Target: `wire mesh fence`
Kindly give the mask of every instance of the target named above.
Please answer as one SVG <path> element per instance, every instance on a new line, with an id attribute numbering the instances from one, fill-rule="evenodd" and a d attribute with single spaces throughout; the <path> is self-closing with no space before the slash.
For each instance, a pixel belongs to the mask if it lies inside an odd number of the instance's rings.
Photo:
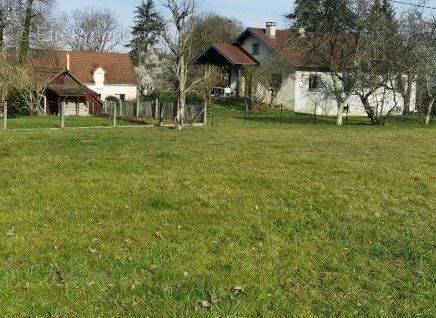
<path id="1" fill-rule="evenodd" d="M 1 130 L 51 129 L 76 128 L 87 128 L 93 127 L 98 128 L 124 126 L 153 125 L 160 125 L 169 126 L 174 125 L 177 112 L 177 103 L 154 100 L 147 100 L 145 101 L 131 101 L 107 102 L 103 103 L 100 115 L 96 116 L 79 107 L 79 111 L 70 109 L 66 103 L 61 103 L 58 108 L 58 112 L 53 115 L 43 114 L 32 116 L 21 116 L 8 112 L 10 109 L 6 103 L 0 106 Z M 187 104 L 185 111 L 185 124 L 189 125 L 194 124 L 204 124 L 205 120 L 204 106 L 200 104 Z"/>

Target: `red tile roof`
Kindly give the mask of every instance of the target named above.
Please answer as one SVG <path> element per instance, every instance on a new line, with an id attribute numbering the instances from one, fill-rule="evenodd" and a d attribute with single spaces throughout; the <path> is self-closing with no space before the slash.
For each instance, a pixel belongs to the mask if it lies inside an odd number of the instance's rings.
<path id="1" fill-rule="evenodd" d="M 235 45 L 227 43 L 222 43 L 218 44 L 215 44 L 213 47 L 229 60 L 231 62 L 234 64 L 243 65 L 258 65 L 258 62 L 250 55 L 242 49 L 239 47 Z"/>
<path id="2" fill-rule="evenodd" d="M 70 55 L 70 71 L 81 83 L 94 83 L 93 72 L 100 67 L 106 72 L 105 84 L 112 84 L 137 85 L 137 79 L 133 64 L 129 54 L 106 53 L 86 52 L 77 52 L 55 51 L 43 55 L 36 58 L 32 61 L 33 65 L 40 69 L 46 68 L 56 70 L 66 70 L 67 53 Z"/>
<path id="3" fill-rule="evenodd" d="M 301 40 L 299 40 L 299 36 L 297 32 L 292 30 L 276 30 L 276 37 L 274 38 L 269 37 L 266 32 L 266 29 L 258 28 L 248 28 L 247 31 L 250 32 L 260 38 L 274 49 L 279 52 L 282 56 L 292 62 L 294 66 L 299 67 L 306 67 L 311 66 L 308 58 L 311 54 L 309 49 L 305 47 Z"/>

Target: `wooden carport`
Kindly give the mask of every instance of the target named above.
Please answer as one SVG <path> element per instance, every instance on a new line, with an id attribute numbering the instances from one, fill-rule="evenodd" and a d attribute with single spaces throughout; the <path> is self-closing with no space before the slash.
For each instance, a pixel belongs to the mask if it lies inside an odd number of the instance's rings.
<path id="1" fill-rule="evenodd" d="M 220 67 L 226 71 L 229 76 L 229 87 L 235 90 L 238 95 L 238 87 L 236 87 L 236 81 L 241 75 L 242 69 L 246 66 L 258 66 L 259 62 L 253 58 L 250 54 L 237 45 L 226 43 L 214 44 L 195 59 L 194 63 L 198 65 L 212 65 Z"/>
<path id="2" fill-rule="evenodd" d="M 98 94 L 79 82 L 69 71 L 65 71 L 60 74 L 50 83 L 46 89 L 45 94 L 47 100 L 46 111 L 47 114 L 59 114 L 63 102 L 75 103 L 76 107 L 76 115 L 80 115 L 80 109 L 79 107 L 80 103 L 85 104 L 90 115 L 98 116 L 102 115 L 103 102 L 99 99 Z"/>

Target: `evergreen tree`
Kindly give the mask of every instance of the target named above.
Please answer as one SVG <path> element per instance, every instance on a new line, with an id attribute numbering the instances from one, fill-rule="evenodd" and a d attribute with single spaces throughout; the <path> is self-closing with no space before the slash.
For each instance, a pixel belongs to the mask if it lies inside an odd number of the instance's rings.
<path id="1" fill-rule="evenodd" d="M 316 27 L 318 24 L 322 16 L 322 0 L 295 0 L 295 8 L 293 12 L 286 16 L 287 18 L 291 20 L 293 27 L 298 30 L 300 29 L 304 29 L 309 32 L 315 31 Z"/>
<path id="2" fill-rule="evenodd" d="M 371 7 L 370 14 L 371 25 L 379 23 L 383 23 L 387 29 L 392 30 L 392 32 L 398 31 L 398 23 L 396 19 L 395 12 L 394 8 L 389 0 L 375 0 Z"/>
<path id="3" fill-rule="evenodd" d="M 354 29 L 354 16 L 351 9 L 350 10 L 349 0 L 296 0 L 296 5 L 294 11 L 285 17 L 291 20 L 292 26 L 296 29 L 304 28 L 308 32 L 348 32 Z"/>
<path id="4" fill-rule="evenodd" d="M 154 0 L 149 0 L 142 2 L 136 9 L 135 25 L 132 28 L 131 35 L 132 33 L 132 41 L 126 46 L 131 48 L 131 53 L 134 63 L 137 65 L 141 64 L 147 52 L 151 49 L 158 43 L 160 35 L 161 35 L 164 27 L 164 23 L 162 18 L 155 8 Z"/>
<path id="5" fill-rule="evenodd" d="M 355 28 L 355 17 L 350 7 L 350 0 L 322 0 L 322 17 L 320 22 L 320 26 L 318 31 L 323 31 L 335 33 L 347 33 L 353 31 Z"/>

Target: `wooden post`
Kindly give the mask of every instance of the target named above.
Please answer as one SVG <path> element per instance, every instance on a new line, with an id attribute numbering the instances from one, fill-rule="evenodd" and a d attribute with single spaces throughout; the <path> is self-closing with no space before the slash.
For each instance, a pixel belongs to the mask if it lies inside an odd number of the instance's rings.
<path id="1" fill-rule="evenodd" d="M 116 127 L 117 113 L 117 103 L 115 102 L 113 102 L 113 127 Z M 121 100 L 120 103 L 121 105 Z"/>
<path id="2" fill-rule="evenodd" d="M 317 121 L 317 102 L 315 102 L 315 106 L 314 117 L 314 122 L 316 125 Z"/>
<path id="3" fill-rule="evenodd" d="M 61 104 L 61 129 L 65 128 L 65 113 L 64 115 L 65 107 L 65 101 L 62 101 Z"/>
<path id="4" fill-rule="evenodd" d="M 158 119 L 158 111 L 159 101 L 156 97 L 155 102 L 155 119 Z"/>
<path id="5" fill-rule="evenodd" d="M 211 126 L 214 126 L 214 108 L 212 105 L 211 110 Z"/>
<path id="6" fill-rule="evenodd" d="M 284 122 L 283 121 L 283 103 L 281 103 L 280 106 L 280 123 Z"/>
<path id="7" fill-rule="evenodd" d="M 203 123 L 205 127 L 207 124 L 207 101 L 205 101 L 203 111 Z"/>
<path id="8" fill-rule="evenodd" d="M 139 118 L 140 112 L 139 110 L 140 106 L 140 102 L 138 99 L 136 102 L 136 118 Z"/>
<path id="9" fill-rule="evenodd" d="M 159 103 L 158 99 L 157 102 L 159 105 L 159 125 L 162 126 L 163 126 L 163 118 L 164 120 L 163 113 L 163 105 L 162 101 L 161 103 Z"/>
<path id="10" fill-rule="evenodd" d="M 3 117 L 3 130 L 7 130 L 7 119 L 8 113 L 7 115 L 8 110 L 8 107 L 7 102 L 4 102 Z"/>
<path id="11" fill-rule="evenodd" d="M 79 116 L 80 112 L 79 105 L 79 97 L 76 97 L 75 105 L 76 109 L 76 116 Z"/>

